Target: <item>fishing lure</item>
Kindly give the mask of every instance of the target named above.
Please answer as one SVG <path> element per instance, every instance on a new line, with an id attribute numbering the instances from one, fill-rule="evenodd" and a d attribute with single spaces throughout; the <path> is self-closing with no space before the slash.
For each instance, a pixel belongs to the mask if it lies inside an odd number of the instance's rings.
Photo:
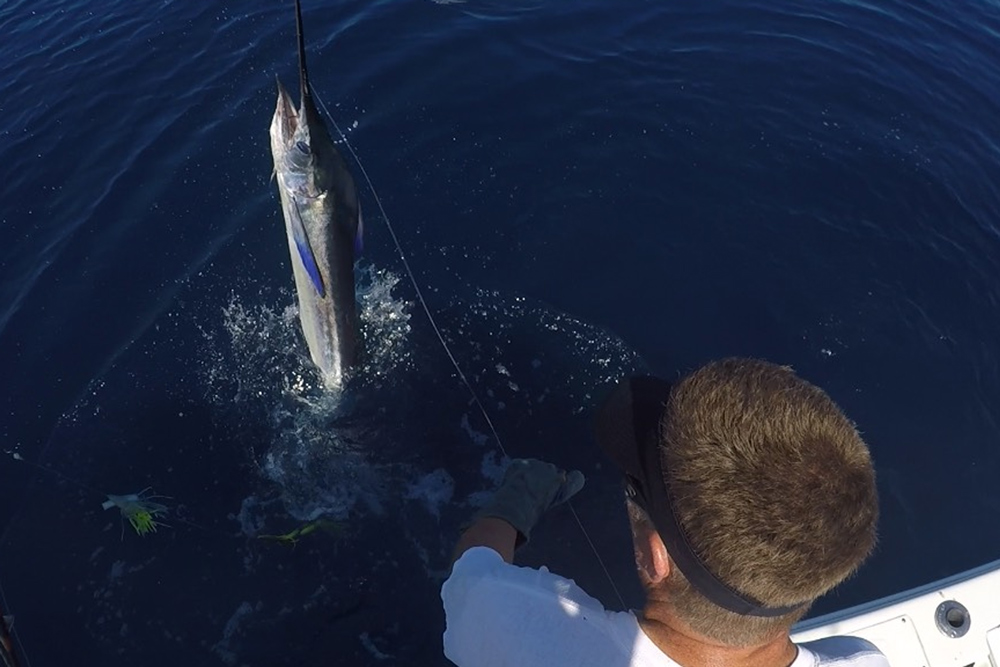
<path id="1" fill-rule="evenodd" d="M 122 495 L 107 494 L 107 499 L 101 506 L 106 510 L 116 507 L 120 510 L 122 517 L 127 520 L 138 535 L 144 536 L 151 532 L 156 532 L 158 527 L 166 525 L 156 519 L 168 513 L 168 507 L 152 499 L 167 497 L 152 494 L 151 486 L 137 493 Z"/>
<path id="2" fill-rule="evenodd" d="M 335 522 L 322 518 L 307 523 L 287 533 L 279 535 L 258 535 L 257 539 L 271 540 L 295 547 L 300 539 L 305 536 L 318 530 L 324 530 L 325 532 L 334 533 L 339 532 L 341 525 Z"/>
<path id="3" fill-rule="evenodd" d="M 148 487 L 137 493 L 122 495 L 106 494 L 107 500 L 101 504 L 104 510 L 118 507 L 123 518 L 127 519 L 138 535 L 143 536 L 151 532 L 156 532 L 158 527 L 167 525 L 156 519 L 168 513 L 168 507 L 152 499 L 168 497 L 151 494 L 152 487 Z M 23 463 L 53 475 L 86 491 L 101 495 L 105 495 L 96 489 L 47 466 L 26 460 L 17 451 L 1 450 L 16 461 Z"/>

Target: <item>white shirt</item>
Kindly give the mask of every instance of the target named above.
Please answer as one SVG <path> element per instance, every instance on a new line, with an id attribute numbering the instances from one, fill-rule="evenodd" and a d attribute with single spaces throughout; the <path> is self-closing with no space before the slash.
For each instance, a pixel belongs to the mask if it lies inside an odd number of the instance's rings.
<path id="1" fill-rule="evenodd" d="M 443 653 L 459 667 L 681 667 L 660 651 L 642 631 L 634 614 L 630 612 L 610 612 L 570 580 L 552 574 L 544 567 L 539 570 L 506 564 L 496 551 L 481 546 L 467 550 L 456 563 L 441 592 L 446 618 Z M 855 637 L 832 637 L 798 645 L 798 654 L 791 667 L 889 667 L 887 660 L 870 642 Z"/>

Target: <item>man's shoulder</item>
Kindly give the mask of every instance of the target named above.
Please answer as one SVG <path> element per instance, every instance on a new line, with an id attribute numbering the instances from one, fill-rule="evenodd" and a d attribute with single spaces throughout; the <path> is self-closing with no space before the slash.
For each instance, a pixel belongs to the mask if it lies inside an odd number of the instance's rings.
<path id="1" fill-rule="evenodd" d="M 454 565 L 451 575 L 443 585 L 441 594 L 445 612 L 446 626 L 443 638 L 445 656 L 457 665 L 538 667 L 556 664 L 589 665 L 628 665 L 639 629 L 635 617 L 625 612 L 610 612 L 572 581 L 541 568 L 536 569 L 508 564 L 495 552 L 484 547 L 475 547 L 466 552 Z"/>
<path id="2" fill-rule="evenodd" d="M 859 637 L 849 636 L 833 636 L 798 644 L 801 649 L 805 649 L 815 657 L 815 667 L 889 667 L 889 663 L 885 657 L 873 643 Z"/>
<path id="3" fill-rule="evenodd" d="M 580 608 L 603 612 L 604 608 L 599 601 L 590 596 L 572 580 L 549 572 L 545 566 L 537 569 L 508 564 L 494 550 L 484 547 L 474 547 L 463 554 L 455 563 L 450 577 L 445 583 L 442 592 L 446 604 L 453 598 L 476 589 L 477 594 L 508 595 L 517 597 L 518 593 L 536 600 L 540 597 L 559 601 L 562 605 L 570 604 Z"/>

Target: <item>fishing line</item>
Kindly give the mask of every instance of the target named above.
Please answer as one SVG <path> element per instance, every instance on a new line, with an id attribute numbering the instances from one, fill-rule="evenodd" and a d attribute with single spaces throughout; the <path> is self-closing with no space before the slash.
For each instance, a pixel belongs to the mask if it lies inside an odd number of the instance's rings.
<path id="1" fill-rule="evenodd" d="M 367 171 L 347 138 L 312 85 L 308 85 L 310 90 L 333 125 L 358 166 L 374 198 L 420 304 L 427 317 L 436 336 L 462 382 L 469 392 L 474 403 L 480 411 L 501 451 L 505 458 L 511 459 L 485 407 L 467 378 L 444 338 L 429 307 L 426 302 L 379 196 Z M 572 502 L 569 499 L 566 503 L 620 602 L 624 610 L 628 608 L 606 565 L 583 524 Z"/>
<path id="2" fill-rule="evenodd" d="M 68 483 L 88 492 L 103 496 L 107 495 L 100 491 L 73 478 L 69 477 L 55 469 L 42 464 L 27 460 L 15 451 L 9 450 L 2 450 L 4 454 L 18 462 L 33 467 L 39 470 L 53 475 Z"/>

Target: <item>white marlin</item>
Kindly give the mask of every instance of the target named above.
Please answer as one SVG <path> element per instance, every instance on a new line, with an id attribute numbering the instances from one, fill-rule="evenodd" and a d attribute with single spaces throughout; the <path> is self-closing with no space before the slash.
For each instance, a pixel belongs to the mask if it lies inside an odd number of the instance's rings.
<path id="1" fill-rule="evenodd" d="M 344 159 L 336 149 L 315 105 L 308 82 L 300 1 L 295 1 L 301 100 L 298 111 L 279 79 L 277 104 L 270 128 L 271 148 L 298 298 L 300 320 L 312 359 L 322 372 L 328 387 L 341 387 L 347 371 L 357 362 L 360 345 L 355 290 L 354 259 L 361 246 L 362 224 L 355 182 Z"/>

